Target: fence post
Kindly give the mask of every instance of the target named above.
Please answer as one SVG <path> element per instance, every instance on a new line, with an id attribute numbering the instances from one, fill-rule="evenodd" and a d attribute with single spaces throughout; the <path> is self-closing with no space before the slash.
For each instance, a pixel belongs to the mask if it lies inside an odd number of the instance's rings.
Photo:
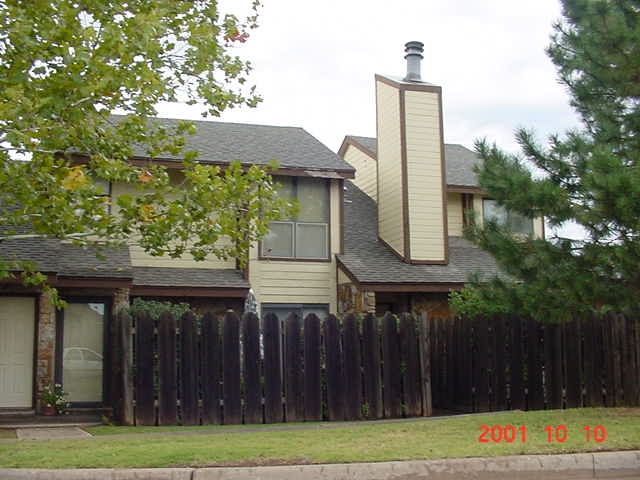
<path id="1" fill-rule="evenodd" d="M 121 349 L 122 359 L 121 381 L 120 420 L 121 425 L 134 425 L 133 388 L 133 351 L 132 347 L 131 318 L 129 314 L 125 311 L 119 312 L 119 341 Z"/>

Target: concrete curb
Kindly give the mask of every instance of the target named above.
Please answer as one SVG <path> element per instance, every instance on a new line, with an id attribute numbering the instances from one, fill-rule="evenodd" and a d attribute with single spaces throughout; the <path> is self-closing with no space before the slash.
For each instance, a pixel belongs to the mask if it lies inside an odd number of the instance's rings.
<path id="1" fill-rule="evenodd" d="M 243 480 L 451 480 L 458 479 L 491 480 L 516 478 L 520 480 L 537 479 L 640 478 L 640 451 L 608 452 L 552 455 L 530 455 L 478 458 L 348 464 L 311 465 L 264 467 L 217 468 L 133 469 L 80 469 L 74 470 L 0 469 L 0 477 L 4 480 L 22 480 L 27 479 L 46 480 Z"/>

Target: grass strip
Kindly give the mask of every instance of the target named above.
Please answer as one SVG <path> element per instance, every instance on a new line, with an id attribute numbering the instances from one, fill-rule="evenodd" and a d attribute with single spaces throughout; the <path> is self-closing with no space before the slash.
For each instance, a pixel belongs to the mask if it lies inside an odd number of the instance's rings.
<path id="1" fill-rule="evenodd" d="M 0 467 L 6 468 L 153 467 L 243 465 L 268 465 L 294 463 L 372 462 L 398 460 L 574 452 L 631 449 L 640 448 L 640 409 L 571 409 L 527 412 L 519 411 L 438 419 L 427 419 L 414 422 L 365 425 L 326 429 L 312 428 L 308 430 L 251 432 L 246 434 L 228 433 L 193 435 L 171 435 L 170 431 L 183 431 L 185 427 L 174 427 L 163 435 L 144 437 L 137 436 L 97 437 L 86 440 L 0 442 Z M 493 442 L 489 432 L 487 444 L 479 441 L 482 425 L 526 427 L 527 438 L 523 443 L 519 436 L 512 442 Z M 593 430 L 598 424 L 606 428 L 606 440 L 595 442 Z M 565 425 L 567 434 L 563 443 L 555 440 L 555 432 L 558 425 Z M 591 428 L 591 439 L 587 442 L 585 428 L 588 424 Z M 552 441 L 548 442 L 547 426 L 551 426 Z M 110 427 L 112 434 L 118 428 L 131 432 L 125 427 Z M 255 425 L 238 428 L 255 429 Z"/>

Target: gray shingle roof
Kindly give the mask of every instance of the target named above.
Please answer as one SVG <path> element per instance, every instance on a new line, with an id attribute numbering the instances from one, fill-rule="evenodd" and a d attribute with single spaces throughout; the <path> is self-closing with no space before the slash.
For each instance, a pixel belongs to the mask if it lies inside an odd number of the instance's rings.
<path id="1" fill-rule="evenodd" d="M 348 180 L 345 184 L 345 229 L 344 254 L 338 256 L 339 260 L 356 278 L 359 282 L 387 284 L 416 283 L 466 283 L 472 273 L 478 273 L 483 280 L 501 274 L 494 259 L 488 254 L 461 237 L 449 237 L 449 265 L 413 265 L 403 262 L 377 238 L 377 205 L 373 200 Z"/>
<path id="2" fill-rule="evenodd" d="M 22 239 L 8 239 L 0 242 L 0 256 L 6 260 L 31 261 L 35 263 L 37 270 L 48 273 L 53 273 L 63 277 L 132 278 L 132 272 L 129 252 L 127 248 L 118 249 L 112 248 L 106 248 L 101 250 L 102 259 L 97 257 L 95 248 L 85 248 L 68 244 L 55 239 L 30 238 Z"/>
<path id="3" fill-rule="evenodd" d="M 445 144 L 445 160 L 447 185 L 463 186 L 468 187 L 479 187 L 477 177 L 473 170 L 474 165 L 480 162 L 479 158 L 474 152 L 459 144 Z M 351 139 L 370 152 L 374 158 L 377 156 L 377 138 L 348 135 L 344 140 Z"/>
<path id="4" fill-rule="evenodd" d="M 249 288 L 249 282 L 243 278 L 242 273 L 236 270 L 226 269 L 186 268 L 163 267 L 133 267 L 133 284 L 141 286 L 212 287 Z"/>
<path id="5" fill-rule="evenodd" d="M 353 167 L 343 160 L 322 143 L 302 128 L 220 122 L 216 121 L 193 121 L 197 130 L 194 135 L 186 135 L 185 151 L 194 150 L 199 152 L 198 161 L 224 164 L 237 160 L 244 164 L 266 165 L 270 160 L 277 160 L 280 168 L 288 168 L 309 170 L 342 172 L 351 174 L 355 171 Z M 161 123 L 170 126 L 176 124 L 179 120 L 158 118 Z M 140 146 L 135 152 L 136 156 L 146 157 L 146 150 Z M 163 153 L 162 158 L 177 161 L 181 158 Z M 116 120 L 122 117 L 112 116 Z"/>
<path id="6" fill-rule="evenodd" d="M 28 238 L 7 240 L 0 242 L 0 258 L 35 262 L 38 271 L 55 274 L 59 277 L 81 277 L 123 279 L 133 279 L 133 284 L 143 286 L 210 287 L 249 288 L 249 284 L 243 277 L 241 272 L 231 269 L 136 267 L 131 265 L 129 248 L 117 249 L 113 248 L 103 249 L 101 253 L 102 258 L 97 258 L 95 248 L 83 248 L 53 239 Z"/>

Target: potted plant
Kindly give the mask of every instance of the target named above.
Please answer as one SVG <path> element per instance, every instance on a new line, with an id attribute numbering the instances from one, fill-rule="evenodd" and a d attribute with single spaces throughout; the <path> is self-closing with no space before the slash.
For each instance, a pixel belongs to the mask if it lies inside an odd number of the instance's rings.
<path id="1" fill-rule="evenodd" d="M 49 384 L 43 391 L 40 397 L 44 404 L 43 409 L 43 414 L 47 416 L 52 416 L 58 414 L 62 414 L 68 408 L 69 404 L 65 397 L 68 395 L 62 388 L 61 384 L 55 384 L 53 388 Z"/>

